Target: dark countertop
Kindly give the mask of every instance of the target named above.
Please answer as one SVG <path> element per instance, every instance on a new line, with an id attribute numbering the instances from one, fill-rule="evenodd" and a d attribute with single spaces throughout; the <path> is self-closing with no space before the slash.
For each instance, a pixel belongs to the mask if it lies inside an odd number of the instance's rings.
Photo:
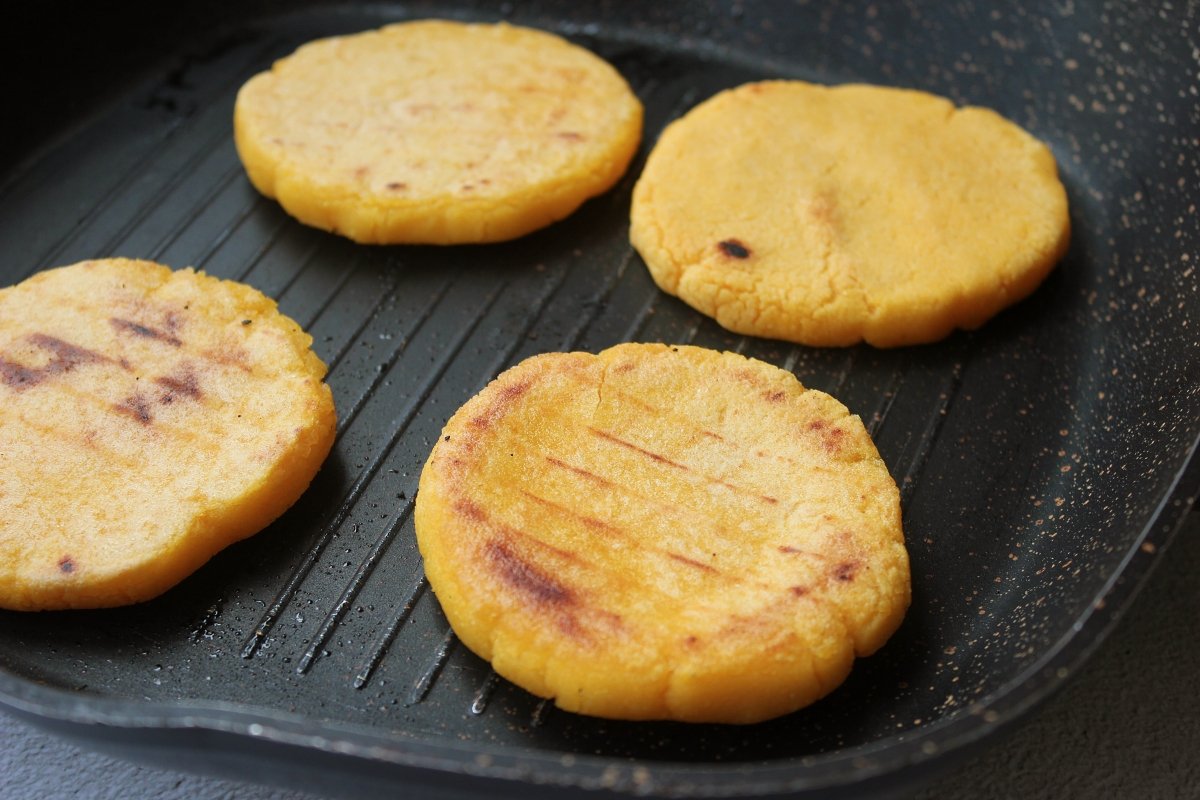
<path id="1" fill-rule="evenodd" d="M 1200 609 L 1200 513 L 1193 513 L 1125 618 L 1080 673 L 1016 731 L 918 793 L 913 800 L 941 798 L 1077 798 L 1106 797 L 1179 798 L 1200 796 L 1200 694 L 1195 685 L 1200 669 L 1200 637 L 1196 636 Z M 0 713 L 0 799 L 37 800 L 44 798 L 188 798 L 198 800 L 305 800 L 313 795 L 142 766 L 80 749 Z"/>

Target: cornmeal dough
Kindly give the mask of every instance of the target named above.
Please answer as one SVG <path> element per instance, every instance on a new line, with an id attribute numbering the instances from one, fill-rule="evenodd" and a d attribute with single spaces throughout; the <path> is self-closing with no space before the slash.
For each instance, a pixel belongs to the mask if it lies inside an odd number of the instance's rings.
<path id="1" fill-rule="evenodd" d="M 589 198 L 607 191 L 624 173 L 640 142 L 643 107 L 613 66 L 584 49 L 546 32 L 503 24 L 470 24 L 433 20 L 389 25 L 379 30 L 311 42 L 248 81 L 237 96 L 234 119 L 235 142 L 251 183 L 300 221 L 366 243 L 476 243 L 513 239 L 568 216 Z"/>
<path id="2" fill-rule="evenodd" d="M 0 607 L 18 610 L 85 608 L 122 605 L 152 598 L 186 577 L 221 549 L 260 530 L 288 508 L 308 485 L 332 446 L 335 416 L 330 388 L 322 382 L 326 367 L 310 349 L 311 338 L 256 289 L 186 269 L 177 271 L 151 262 L 109 258 L 48 270 L 0 292 Z"/>
<path id="3" fill-rule="evenodd" d="M 762 362 L 695 347 L 627 343 L 599 353 L 553 353 L 530 358 L 500 376 L 450 418 L 423 471 L 415 511 L 416 534 L 431 586 L 458 637 L 502 676 L 570 711 L 612 718 L 750 723 L 799 709 L 835 689 L 849 673 L 852 661 L 881 647 L 901 621 L 910 600 L 909 569 L 895 484 L 860 421 L 829 395 L 802 387 L 792 374 Z"/>
<path id="4" fill-rule="evenodd" d="M 669 126 L 658 141 L 634 190 L 630 237 L 658 285 L 732 331 L 817 346 L 841 346 L 863 341 L 882 347 L 931 342 L 958 328 L 974 329 L 1002 309 L 1032 293 L 1064 253 L 1070 236 L 1067 202 L 1051 151 L 1019 127 L 983 107 L 955 108 L 951 101 L 922 92 L 862 85 L 827 87 L 792 80 L 747 84 L 715 95 Z"/>

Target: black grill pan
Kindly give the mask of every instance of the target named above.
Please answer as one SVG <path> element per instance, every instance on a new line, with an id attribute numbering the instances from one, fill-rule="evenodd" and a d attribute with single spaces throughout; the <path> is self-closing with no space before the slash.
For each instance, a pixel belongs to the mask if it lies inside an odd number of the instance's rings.
<path id="1" fill-rule="evenodd" d="M 310 331 L 329 372 L 340 416 L 336 450 L 300 503 L 263 533 L 226 551 L 163 598 L 132 608 L 84 613 L 0 614 L 0 704 L 46 727 L 120 754 L 344 795 L 383 790 L 455 797 L 561 797 L 575 790 L 676 797 L 892 794 L 929 776 L 1018 719 L 1082 664 L 1161 556 L 1200 487 L 1200 329 L 1195 5 L 1023 3 L 933 5 L 876 3 L 546 3 L 338 5 L 183 3 L 172 15 L 131 4 L 119 16 L 72 17 L 55 4 L 23 8 L 13 35 L 46 60 L 7 100 L 22 133 L 0 150 L 0 283 L 13 284 L 38 269 L 116 254 L 196 267 L 258 286 Z M 425 582 L 412 531 L 411 507 L 420 468 L 445 419 L 501 369 L 539 351 L 600 349 L 627 340 L 685 342 L 741 352 L 791 369 L 805 384 L 834 393 L 865 420 L 900 487 L 913 568 L 914 604 L 899 633 L 829 698 L 789 717 L 749 727 L 608 722 L 569 715 L 503 682 L 456 641 Z M 748 80 L 779 76 L 911 86 L 997 109 L 1047 141 L 1059 161 L 1072 206 L 1073 237 L 1068 257 L 1035 294 L 977 331 L 919 348 L 814 349 L 729 334 L 656 289 L 626 239 L 630 187 L 665 123 L 716 91 Z M 422 16 L 510 20 L 560 32 L 612 61 L 647 105 L 646 141 L 627 178 L 565 221 L 517 242 L 480 248 L 363 247 L 299 225 L 250 188 L 231 143 L 232 98 L 242 81 L 309 39 Z"/>

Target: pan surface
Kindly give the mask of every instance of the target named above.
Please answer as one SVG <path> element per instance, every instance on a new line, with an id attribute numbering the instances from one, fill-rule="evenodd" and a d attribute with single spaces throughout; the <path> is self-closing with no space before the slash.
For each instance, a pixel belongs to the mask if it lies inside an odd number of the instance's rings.
<path id="1" fill-rule="evenodd" d="M 164 597 L 136 607 L 89 613 L 0 614 L 0 703 L 51 728 L 121 752 L 336 792 L 408 785 L 453 796 L 559 795 L 578 787 L 663 796 L 801 795 L 829 791 L 889 793 L 942 767 L 1030 709 L 1083 662 L 1162 553 L 1200 486 L 1195 450 L 1200 436 L 1200 325 L 1196 68 L 1182 11 L 1130 3 L 1101 8 L 1038 4 L 928 9 L 888 4 L 586 6 L 549 2 L 526 6 L 340 6 L 285 13 L 273 10 L 197 36 L 92 116 L 60 129 L 49 147 L 4 167 L 0 196 L 0 285 L 13 284 L 38 269 L 101 256 L 143 257 L 245 281 L 264 291 L 312 333 L 339 407 L 339 439 L 328 462 L 300 503 L 263 533 L 228 550 Z M 536 352 L 601 349 L 621 341 L 686 342 L 739 352 L 789 368 L 807 385 L 833 393 L 864 419 L 900 488 L 913 569 L 914 603 L 900 631 L 825 701 L 785 718 L 750 727 L 625 723 L 570 716 L 506 683 L 457 643 L 424 580 L 412 532 L 411 506 L 421 465 L 446 418 L 500 370 Z M 977 330 L 914 349 L 814 349 L 730 334 L 656 289 L 627 239 L 630 190 L 654 138 L 666 123 L 719 89 L 768 76 L 911 86 L 998 110 L 1045 140 L 1057 156 L 1073 209 L 1070 253 L 1036 294 Z M 611 60 L 646 104 L 646 141 L 624 181 L 562 223 L 514 243 L 470 248 L 363 247 L 296 224 L 246 183 L 230 139 L 233 96 L 243 81 L 308 39 L 432 15 L 512 21 L 557 31 Z"/>

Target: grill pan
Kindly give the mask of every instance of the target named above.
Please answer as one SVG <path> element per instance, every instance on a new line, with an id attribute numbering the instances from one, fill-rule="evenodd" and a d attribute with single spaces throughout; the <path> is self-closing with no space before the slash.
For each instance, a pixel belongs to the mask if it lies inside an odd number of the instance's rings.
<path id="1" fill-rule="evenodd" d="M 161 599 L 123 610 L 0 615 L 0 705 L 44 727 L 121 755 L 334 794 L 408 790 L 422 797 L 560 797 L 577 790 L 672 797 L 892 795 L 944 769 L 1023 715 L 1081 666 L 1162 555 L 1200 488 L 1200 398 L 1197 197 L 1196 5 L 1051 3 L 954 4 L 547 3 L 336 5 L 185 3 L 167 13 L 138 2 L 115 14 L 72 19 L 54 4 L 23 8 L 9 55 L 39 52 L 42 79 L 12 87 L 10 114 L 27 122 L 0 152 L 0 284 L 88 257 L 131 256 L 196 267 L 258 286 L 312 333 L 339 407 L 338 444 L 300 503 L 259 536 L 230 548 Z M 456 641 L 423 578 L 410 512 L 420 468 L 444 420 L 501 369 L 539 351 L 600 349 L 621 341 L 686 342 L 739 352 L 789 368 L 807 385 L 833 393 L 864 419 L 900 488 L 913 569 L 914 603 L 901 629 L 880 653 L 858 663 L 844 687 L 809 709 L 753 727 L 612 722 L 568 715 L 506 683 Z M 768 76 L 912 86 L 999 110 L 1045 140 L 1057 156 L 1073 209 L 1070 253 L 1036 294 L 973 333 L 956 333 L 940 344 L 894 350 L 815 349 L 730 334 L 655 288 L 626 238 L 630 188 L 662 125 L 721 88 Z M 562 223 L 514 243 L 474 247 L 363 247 L 299 225 L 253 191 L 241 172 L 231 140 L 232 99 L 241 82 L 306 40 L 424 16 L 510 20 L 559 32 L 613 62 L 647 105 L 646 142 L 624 181 Z"/>

